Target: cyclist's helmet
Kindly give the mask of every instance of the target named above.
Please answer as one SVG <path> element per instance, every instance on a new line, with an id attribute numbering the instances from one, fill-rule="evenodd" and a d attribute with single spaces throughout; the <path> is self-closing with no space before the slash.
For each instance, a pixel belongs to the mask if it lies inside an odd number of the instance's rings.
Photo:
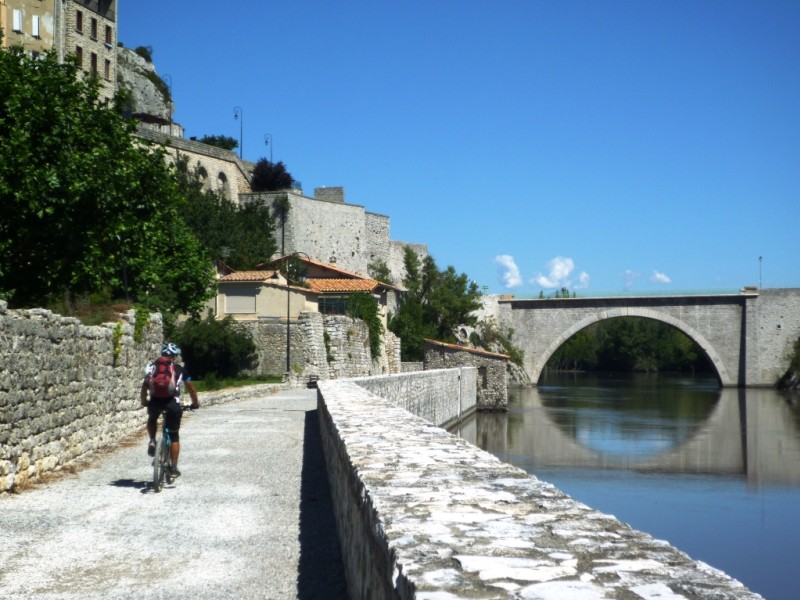
<path id="1" fill-rule="evenodd" d="M 173 357 L 178 356 L 181 352 L 180 348 L 176 344 L 172 343 L 165 343 L 161 349 L 161 356 L 168 356 Z"/>

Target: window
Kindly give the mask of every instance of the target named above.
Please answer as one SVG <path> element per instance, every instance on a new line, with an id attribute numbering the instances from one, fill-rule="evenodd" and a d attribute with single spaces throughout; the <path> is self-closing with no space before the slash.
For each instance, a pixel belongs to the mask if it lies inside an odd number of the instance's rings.
<path id="1" fill-rule="evenodd" d="M 91 73 L 96 75 L 98 72 L 98 58 L 96 53 L 91 53 Z"/>
<path id="2" fill-rule="evenodd" d="M 111 27 L 107 25 L 105 28 L 105 42 L 108 47 L 109 45 L 109 47 L 113 45 L 113 32 Z"/>
<path id="3" fill-rule="evenodd" d="M 98 30 L 98 22 L 96 18 L 91 18 L 91 25 L 90 36 L 92 40 L 97 40 Z"/>
<path id="4" fill-rule="evenodd" d="M 13 21 L 12 28 L 14 32 L 21 33 L 22 31 L 22 11 L 18 9 L 13 9 Z"/>
<path id="5" fill-rule="evenodd" d="M 334 315 L 345 315 L 347 311 L 348 301 L 348 296 L 339 296 L 327 295 L 319 297 L 318 304 L 318 310 L 321 314 Z"/>
<path id="6" fill-rule="evenodd" d="M 78 46 L 76 46 L 75 50 L 75 54 L 79 68 L 83 69 L 83 51 L 82 47 Z"/>
<path id="7" fill-rule="evenodd" d="M 34 15 L 32 18 L 32 36 L 36 38 L 40 38 L 40 16 Z"/>
<path id="8" fill-rule="evenodd" d="M 77 11 L 76 12 L 76 30 L 77 32 L 82 34 L 83 32 L 83 12 L 79 10 Z"/>
<path id="9" fill-rule="evenodd" d="M 252 288 L 244 289 L 228 289 L 225 293 L 225 313 L 252 314 L 256 312 L 256 290 Z"/>
<path id="10" fill-rule="evenodd" d="M 111 79 L 111 62 L 109 59 L 105 59 L 104 72 L 105 79 L 110 81 Z"/>

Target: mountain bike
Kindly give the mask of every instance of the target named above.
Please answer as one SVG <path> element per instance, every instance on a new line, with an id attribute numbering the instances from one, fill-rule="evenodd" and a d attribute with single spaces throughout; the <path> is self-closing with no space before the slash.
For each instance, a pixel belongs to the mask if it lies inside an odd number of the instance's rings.
<path id="1" fill-rule="evenodd" d="M 171 445 L 172 443 L 170 430 L 167 426 L 166 421 L 166 410 L 161 410 L 162 425 L 162 435 L 157 437 L 155 453 L 153 460 L 153 489 L 155 493 L 159 493 L 163 487 L 165 480 L 168 485 L 173 483 L 171 451 Z M 187 406 L 181 406 L 182 412 L 194 410 Z"/>

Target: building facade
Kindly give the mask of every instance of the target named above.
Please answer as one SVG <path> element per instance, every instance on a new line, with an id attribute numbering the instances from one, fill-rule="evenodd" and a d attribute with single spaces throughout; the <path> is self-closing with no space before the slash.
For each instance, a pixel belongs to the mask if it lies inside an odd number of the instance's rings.
<path id="1" fill-rule="evenodd" d="M 35 57 L 48 50 L 55 51 L 59 60 L 64 61 L 67 56 L 74 55 L 81 69 L 96 76 L 100 84 L 100 95 L 105 101 L 113 98 L 116 88 L 117 58 L 116 52 L 117 40 L 117 0 L 0 0 L 0 26 L 3 30 L 2 47 L 20 47 L 30 56 Z"/>

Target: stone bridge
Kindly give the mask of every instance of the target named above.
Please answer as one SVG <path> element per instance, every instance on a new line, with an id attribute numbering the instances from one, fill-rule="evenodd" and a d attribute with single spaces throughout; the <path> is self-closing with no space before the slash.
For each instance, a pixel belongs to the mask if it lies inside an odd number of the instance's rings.
<path id="1" fill-rule="evenodd" d="M 795 341 L 800 337 L 800 288 L 759 290 L 746 288 L 739 293 L 700 295 L 599 297 L 592 298 L 531 299 L 499 298 L 496 316 L 500 324 L 514 329 L 514 341 L 525 353 L 524 366 L 533 381 L 537 383 L 547 363 L 557 349 L 575 334 L 593 323 L 612 318 L 641 317 L 657 320 L 676 327 L 697 343 L 713 363 L 722 386 L 773 386 L 787 369 Z"/>

